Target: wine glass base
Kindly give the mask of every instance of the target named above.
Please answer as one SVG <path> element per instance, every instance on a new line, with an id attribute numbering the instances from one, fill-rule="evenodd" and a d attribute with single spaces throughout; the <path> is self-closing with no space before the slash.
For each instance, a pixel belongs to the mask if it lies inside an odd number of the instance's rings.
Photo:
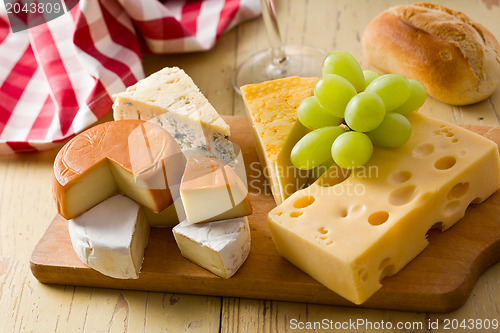
<path id="1" fill-rule="evenodd" d="M 247 84 L 256 83 L 292 76 L 311 77 L 320 77 L 322 63 L 327 54 L 324 50 L 309 46 L 284 46 L 283 48 L 286 58 L 280 63 L 273 57 L 273 53 L 271 48 L 257 53 L 248 58 L 238 67 L 233 80 L 233 86 L 236 92 L 241 94 L 239 87 Z"/>

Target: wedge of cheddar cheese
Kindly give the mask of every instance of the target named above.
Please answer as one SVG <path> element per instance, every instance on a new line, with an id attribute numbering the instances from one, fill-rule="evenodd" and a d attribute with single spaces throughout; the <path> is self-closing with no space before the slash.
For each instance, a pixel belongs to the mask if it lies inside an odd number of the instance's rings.
<path id="1" fill-rule="evenodd" d="M 280 254 L 296 266 L 333 291 L 356 304 L 362 304 L 381 287 L 381 278 L 395 274 L 423 250 L 428 243 L 426 236 L 429 229 L 438 226 L 444 231 L 461 219 L 469 203 L 480 203 L 500 187 L 500 165 L 497 145 L 481 136 L 457 126 L 416 113 L 407 116 L 411 123 L 413 132 L 409 141 L 400 148 L 374 148 L 373 156 L 367 165 L 352 172 L 344 181 L 342 177 L 332 177 L 333 182 L 317 182 L 308 188 L 295 193 L 268 214 L 268 223 L 273 240 Z"/>
<path id="2" fill-rule="evenodd" d="M 129 87 L 123 92 L 116 94 L 113 106 L 114 120 L 127 119 L 140 119 L 154 122 L 168 131 L 177 141 L 183 153 L 194 149 L 196 156 L 203 152 L 205 156 L 214 157 L 231 165 L 235 158 L 233 146 L 229 139 L 230 133 L 230 128 L 224 121 L 190 78 L 183 70 L 176 67 L 166 67 Z"/>
<path id="3" fill-rule="evenodd" d="M 52 189 L 59 214 L 67 219 L 71 219 L 83 213 L 113 195 L 123 193 L 137 202 L 155 212 L 159 212 L 170 206 L 179 195 L 179 187 L 185 165 L 185 158 L 175 140 L 159 126 L 140 120 L 122 120 L 107 122 L 93 127 L 77 135 L 61 149 L 55 159 Z"/>
<path id="4" fill-rule="evenodd" d="M 306 184 L 310 176 L 310 172 L 297 169 L 291 164 L 290 154 L 293 147 L 308 131 L 297 119 L 297 109 L 303 99 L 312 95 L 317 78 L 290 77 L 256 84 L 249 84 L 240 88 L 248 116 L 251 121 L 254 139 L 261 163 L 275 201 L 278 205 L 289 196 Z"/>

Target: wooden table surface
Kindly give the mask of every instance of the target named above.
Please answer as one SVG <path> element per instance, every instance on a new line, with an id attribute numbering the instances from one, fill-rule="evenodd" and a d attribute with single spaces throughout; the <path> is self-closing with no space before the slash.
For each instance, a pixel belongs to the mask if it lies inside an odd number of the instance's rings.
<path id="1" fill-rule="evenodd" d="M 304 324 L 325 321 L 344 325 L 345 332 L 417 332 L 480 331 L 476 325 L 474 329 L 445 329 L 445 322 L 451 328 L 463 322 L 500 320 L 500 264 L 495 265 L 483 274 L 465 305 L 453 313 L 439 314 L 391 311 L 272 301 L 105 289 L 46 285 L 39 283 L 31 274 L 29 264 L 30 254 L 56 213 L 51 194 L 52 163 L 57 150 L 33 154 L 0 158 L 0 332 L 271 332 L 328 331 L 320 329 L 296 329 L 296 323 Z M 386 8 L 404 2 L 388 0 L 296 0 L 292 1 L 276 0 L 276 6 L 283 40 L 288 44 L 309 44 L 326 50 L 345 49 L 351 53 L 366 67 L 361 51 L 360 40 L 363 30 L 370 20 Z M 258 19 L 240 25 L 222 37 L 212 51 L 181 55 L 144 55 L 145 72 L 149 74 L 166 66 L 179 66 L 187 72 L 220 114 L 244 115 L 244 107 L 240 96 L 233 91 L 231 79 L 236 66 L 255 51 L 268 47 L 262 20 Z M 500 125 L 500 88 L 490 99 L 476 105 L 464 107 L 452 107 L 429 98 L 421 111 L 435 117 L 459 124 Z M 487 27 L 500 41 L 500 0 L 478 0 L 456 1 L 449 0 L 437 2 L 464 12 Z M 426 327 L 429 322 L 435 324 L 439 320 L 439 327 Z M 423 329 L 409 329 L 413 325 L 423 325 Z M 354 321 L 360 326 L 345 326 Z M 500 331 L 490 329 L 483 332 Z M 109 114 L 104 120 L 112 119 Z M 398 324 L 407 327 L 397 328 Z"/>

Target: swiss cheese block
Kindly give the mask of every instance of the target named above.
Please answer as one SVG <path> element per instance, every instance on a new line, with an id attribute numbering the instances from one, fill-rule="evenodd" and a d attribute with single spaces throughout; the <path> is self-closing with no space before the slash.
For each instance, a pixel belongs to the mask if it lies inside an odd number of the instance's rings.
<path id="1" fill-rule="evenodd" d="M 126 279 L 134 279 L 138 278 L 144 255 L 144 250 L 147 244 L 150 229 L 139 204 L 124 196 L 118 195 L 108 199 L 68 222 L 69 233 L 75 252 L 83 263 L 105 275 L 115 278 Z"/>
<path id="2" fill-rule="evenodd" d="M 235 274 L 238 269 L 242 266 L 249 254 L 251 243 L 250 231 L 248 221 L 246 217 L 239 218 L 200 224 L 194 224 L 184 221 L 180 223 L 172 229 L 177 244 L 183 256 L 198 265 L 223 278 L 229 278 Z"/>
<path id="3" fill-rule="evenodd" d="M 462 217 L 469 203 L 480 203 L 497 190 L 500 183 L 500 170 L 497 144 L 481 136 L 454 125 L 430 118 L 418 113 L 413 113 L 407 116 L 412 125 L 412 136 L 406 144 L 399 148 L 374 148 L 373 156 L 366 166 L 354 170 L 348 178 L 342 181 L 343 176 L 331 176 L 332 183 L 319 181 L 308 188 L 295 193 L 268 214 L 268 223 L 273 240 L 280 254 L 299 268 L 324 285 L 345 298 L 357 304 L 363 303 L 381 287 L 381 278 L 395 274 L 424 249 L 428 243 L 426 236 L 429 229 L 436 227 L 447 230 Z"/>
<path id="4" fill-rule="evenodd" d="M 116 99 L 113 105 L 114 120 L 125 119 L 141 119 L 153 122 L 161 126 L 169 132 L 178 142 L 182 151 L 195 150 L 198 155 L 202 152 L 207 156 L 211 156 L 230 164 L 235 158 L 233 146 L 229 139 L 230 133 L 230 128 L 224 121 L 190 78 L 184 71 L 176 67 L 167 67 L 128 87 L 125 91 L 115 95 Z"/>
<path id="5" fill-rule="evenodd" d="M 252 210 L 247 188 L 244 183 L 238 176 L 233 169 L 226 164 L 216 159 L 202 156 L 190 156 L 188 158 L 180 189 L 181 196 L 188 222 L 195 223 L 214 221 L 228 219 L 250 215 Z"/>
<path id="6" fill-rule="evenodd" d="M 290 77 L 241 87 L 241 91 L 248 116 L 251 121 L 254 139 L 259 157 L 276 203 L 280 204 L 286 198 L 306 184 L 310 175 L 308 171 L 296 169 L 290 161 L 290 154 L 293 147 L 308 131 L 297 119 L 297 108 L 304 99 L 312 95 L 317 78 Z"/>
<path id="7" fill-rule="evenodd" d="M 169 206 L 179 195 L 179 187 L 185 165 L 185 158 L 176 142 L 170 134 L 157 125 L 140 120 L 121 120 L 100 124 L 81 133 L 68 142 L 59 152 L 54 162 L 53 193 L 59 214 L 68 219 L 72 219 L 113 195 L 121 192 L 154 212 L 160 212 Z"/>

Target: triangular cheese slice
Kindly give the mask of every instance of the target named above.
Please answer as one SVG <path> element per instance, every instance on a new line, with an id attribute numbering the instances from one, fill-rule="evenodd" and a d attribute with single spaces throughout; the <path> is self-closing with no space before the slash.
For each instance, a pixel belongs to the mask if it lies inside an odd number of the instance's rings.
<path id="1" fill-rule="evenodd" d="M 251 244 L 251 235 L 247 217 L 233 219 L 199 224 L 194 224 L 184 221 L 180 223 L 172 229 L 176 242 L 183 256 L 194 263 L 223 278 L 231 278 L 243 264 L 249 255 Z"/>
<path id="2" fill-rule="evenodd" d="M 229 141 L 230 131 L 229 127 L 201 92 L 190 77 L 181 69 L 177 67 L 166 67 L 129 87 L 123 92 L 114 95 L 113 114 L 115 120 L 124 119 L 140 119 L 154 122 L 168 131 L 177 141 L 183 152 L 196 151 L 198 155 L 202 154 L 219 159 L 230 165 L 235 158 L 233 144 Z"/>
<path id="3" fill-rule="evenodd" d="M 252 123 L 254 138 L 259 156 L 276 203 L 279 204 L 288 197 L 307 183 L 310 173 L 297 169 L 291 164 L 290 155 L 292 149 L 296 142 L 309 131 L 297 120 L 297 108 L 304 99 L 312 95 L 317 78 L 290 77 L 256 84 L 252 84 L 241 87 L 242 95 L 248 115 Z"/>
<path id="4" fill-rule="evenodd" d="M 75 252 L 83 263 L 107 276 L 123 279 L 137 279 L 143 260 L 145 248 L 147 244 L 150 229 L 140 205 L 127 197 L 120 195 L 115 195 L 77 217 L 68 221 L 68 230 Z"/>
<path id="5" fill-rule="evenodd" d="M 190 156 L 187 163 L 180 188 L 180 192 L 187 219 L 190 223 L 196 223 L 230 219 L 250 215 L 252 211 L 251 205 L 246 186 L 233 169 L 226 164 L 213 158 L 198 156 Z"/>

